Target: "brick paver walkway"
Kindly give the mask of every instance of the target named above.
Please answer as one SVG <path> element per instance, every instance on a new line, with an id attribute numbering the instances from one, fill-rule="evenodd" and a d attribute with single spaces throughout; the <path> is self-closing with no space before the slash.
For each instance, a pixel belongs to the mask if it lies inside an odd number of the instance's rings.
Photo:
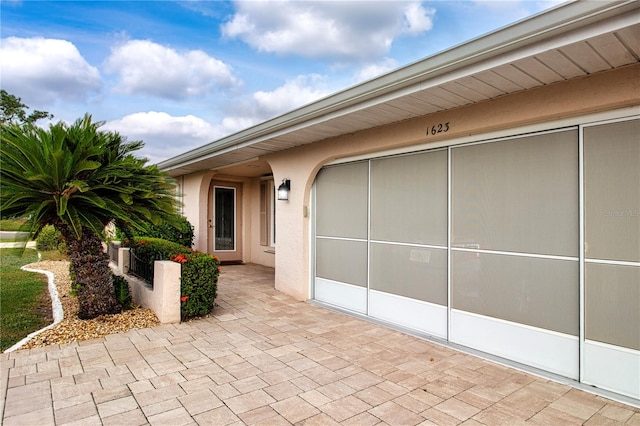
<path id="1" fill-rule="evenodd" d="M 212 317 L 179 324 L 137 330 L 96 340 L 2 355 L 2 393 L 5 397 L 3 425 L 212 425 L 245 424 L 285 425 L 293 424 L 330 425 L 339 423 L 348 425 L 481 424 L 640 424 L 640 410 L 415 338 L 374 324 L 291 299 L 273 288 L 273 269 L 252 265 L 225 266 L 220 282 L 218 304 Z"/>

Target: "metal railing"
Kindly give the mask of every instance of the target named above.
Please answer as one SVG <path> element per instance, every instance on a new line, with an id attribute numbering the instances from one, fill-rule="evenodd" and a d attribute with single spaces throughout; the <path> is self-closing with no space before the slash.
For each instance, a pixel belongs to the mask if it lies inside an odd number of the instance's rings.
<path id="1" fill-rule="evenodd" d="M 162 260 L 162 256 L 158 254 L 154 256 L 137 253 L 135 249 L 133 248 L 129 250 L 130 256 L 129 273 L 141 279 L 147 283 L 153 288 L 154 270 L 154 262 L 157 260 Z"/>

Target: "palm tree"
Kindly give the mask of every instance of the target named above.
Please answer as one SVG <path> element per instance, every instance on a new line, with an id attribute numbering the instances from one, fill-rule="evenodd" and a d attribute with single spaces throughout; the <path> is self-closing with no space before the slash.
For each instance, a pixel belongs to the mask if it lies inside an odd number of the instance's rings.
<path id="1" fill-rule="evenodd" d="M 2 124 L 0 136 L 0 217 L 28 217 L 33 238 L 48 223 L 60 231 L 67 245 L 74 282 L 78 285 L 79 319 L 89 319 L 105 314 L 119 313 L 121 308 L 114 297 L 108 255 L 103 251 L 104 227 L 109 223 L 141 229 L 150 222 L 157 224 L 164 220 L 171 221 L 175 216 L 177 204 L 174 185 L 169 177 L 153 165 L 146 165 L 147 160 L 134 157 L 133 153 L 143 146 L 142 141 L 129 142 L 117 133 L 98 130 L 103 123 L 93 122 L 90 114 L 70 125 L 59 123 L 43 129 L 30 124 Z"/>

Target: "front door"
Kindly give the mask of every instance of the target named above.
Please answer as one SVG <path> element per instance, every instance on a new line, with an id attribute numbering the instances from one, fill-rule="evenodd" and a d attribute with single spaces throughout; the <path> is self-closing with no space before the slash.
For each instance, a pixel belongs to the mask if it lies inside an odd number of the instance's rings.
<path id="1" fill-rule="evenodd" d="M 242 184 L 233 182 L 213 182 L 212 186 L 211 199 L 212 203 L 210 213 L 209 224 L 210 228 L 209 239 L 209 244 L 210 252 L 215 255 L 223 262 L 242 261 L 241 228 L 241 194 Z"/>

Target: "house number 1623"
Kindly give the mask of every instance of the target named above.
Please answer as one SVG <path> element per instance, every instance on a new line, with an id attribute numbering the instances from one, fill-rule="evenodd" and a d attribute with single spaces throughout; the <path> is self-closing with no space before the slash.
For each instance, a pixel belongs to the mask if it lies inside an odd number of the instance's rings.
<path id="1" fill-rule="evenodd" d="M 449 128 L 449 122 L 445 122 L 447 123 L 441 123 L 435 124 L 429 128 L 427 128 L 426 134 L 429 135 L 436 135 L 440 133 L 444 133 L 448 132 Z"/>

